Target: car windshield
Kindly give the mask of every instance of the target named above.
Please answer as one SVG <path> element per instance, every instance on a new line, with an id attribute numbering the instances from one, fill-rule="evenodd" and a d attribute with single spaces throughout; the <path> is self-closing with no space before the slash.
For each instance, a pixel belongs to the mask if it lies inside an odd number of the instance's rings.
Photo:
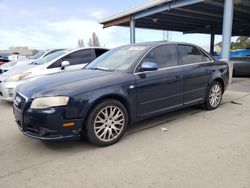
<path id="1" fill-rule="evenodd" d="M 90 69 L 111 71 L 122 70 L 126 70 L 140 58 L 145 52 L 148 48 L 145 46 L 123 46 L 125 47 L 116 48 L 107 52 L 101 56 L 99 57 L 87 66 L 86 65 L 86 69 Z"/>
<path id="2" fill-rule="evenodd" d="M 41 57 L 46 53 L 48 52 L 45 50 L 41 50 L 43 51 L 40 51 L 34 55 L 28 58 L 31 59 L 37 59 Z"/>
<path id="3" fill-rule="evenodd" d="M 38 59 L 33 62 L 32 63 L 32 64 L 41 65 L 49 62 L 59 57 L 67 52 L 67 50 L 60 50 L 62 51 L 58 51 L 47 56 L 40 59 Z"/>

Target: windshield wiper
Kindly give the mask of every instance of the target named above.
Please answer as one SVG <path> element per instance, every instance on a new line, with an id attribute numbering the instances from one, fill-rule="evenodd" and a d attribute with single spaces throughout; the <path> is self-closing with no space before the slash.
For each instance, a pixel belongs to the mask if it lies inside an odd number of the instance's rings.
<path id="1" fill-rule="evenodd" d="M 109 69 L 102 67 L 89 67 L 85 69 L 95 70 L 108 71 L 116 71 L 113 69 Z"/>

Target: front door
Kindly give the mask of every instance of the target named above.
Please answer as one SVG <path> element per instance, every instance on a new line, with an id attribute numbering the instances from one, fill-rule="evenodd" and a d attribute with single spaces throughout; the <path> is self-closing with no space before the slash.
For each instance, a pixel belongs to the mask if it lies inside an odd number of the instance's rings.
<path id="1" fill-rule="evenodd" d="M 73 70 L 77 70 L 81 69 L 93 60 L 93 51 L 90 49 L 83 49 L 69 54 L 64 57 L 61 58 L 52 64 L 47 67 L 47 71 L 50 73 L 54 73 L 59 72 Z M 67 61 L 71 64 L 63 69 L 62 70 L 61 64 L 63 61 Z"/>
<path id="2" fill-rule="evenodd" d="M 138 118 L 142 118 L 163 112 L 183 106 L 183 74 L 181 69 L 178 65 L 179 63 L 176 45 L 164 45 L 155 48 L 150 51 L 146 56 L 141 63 L 148 62 L 156 63 L 159 69 L 155 71 L 140 72 L 140 65 L 137 69 L 135 76 L 136 81 L 137 103 L 137 114 Z"/>

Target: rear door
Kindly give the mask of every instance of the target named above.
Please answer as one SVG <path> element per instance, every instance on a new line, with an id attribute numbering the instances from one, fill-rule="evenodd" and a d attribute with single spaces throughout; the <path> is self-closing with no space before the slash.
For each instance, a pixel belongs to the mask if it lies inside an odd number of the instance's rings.
<path id="1" fill-rule="evenodd" d="M 180 107 L 183 105 L 183 77 L 181 68 L 178 66 L 179 62 L 177 50 L 177 45 L 163 45 L 165 46 L 160 46 L 153 49 L 148 53 L 141 63 L 146 62 L 152 62 L 158 64 L 159 68 L 157 71 L 139 72 L 140 65 L 135 75 L 136 81 L 137 105 L 137 114 L 138 118 L 142 118 Z"/>
<path id="2" fill-rule="evenodd" d="M 184 78 L 184 92 L 183 99 L 184 105 L 189 105 L 193 104 L 198 103 L 204 100 L 209 78 L 211 74 L 210 69 L 210 65 L 212 60 L 203 52 L 198 48 L 194 46 L 190 45 L 178 45 L 179 53 L 182 63 Z"/>

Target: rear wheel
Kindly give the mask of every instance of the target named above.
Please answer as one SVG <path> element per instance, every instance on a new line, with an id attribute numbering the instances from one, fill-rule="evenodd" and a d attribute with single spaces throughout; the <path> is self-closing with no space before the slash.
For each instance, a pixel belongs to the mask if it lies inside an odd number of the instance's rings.
<path id="1" fill-rule="evenodd" d="M 93 110 L 92 110 L 88 119 L 86 127 L 87 129 L 87 136 L 90 142 L 95 145 L 100 146 L 107 146 L 116 143 L 123 136 L 125 131 L 128 124 L 128 114 L 126 109 L 119 101 L 110 99 L 102 102 L 95 106 Z"/>
<path id="2" fill-rule="evenodd" d="M 217 108 L 220 104 L 222 100 L 222 95 L 223 91 L 222 87 L 220 83 L 216 81 L 214 81 L 210 86 L 207 92 L 207 96 L 205 104 L 205 108 L 209 110 L 213 110 Z"/>

